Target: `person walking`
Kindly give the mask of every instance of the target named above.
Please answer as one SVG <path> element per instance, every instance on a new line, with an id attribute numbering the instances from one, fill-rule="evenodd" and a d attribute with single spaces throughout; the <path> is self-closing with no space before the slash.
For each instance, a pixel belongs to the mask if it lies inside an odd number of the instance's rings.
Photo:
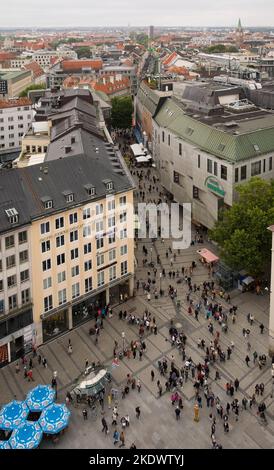
<path id="1" fill-rule="evenodd" d="M 103 417 L 101 421 L 102 423 L 103 429 L 102 427 L 102 432 L 106 432 L 104 433 L 107 435 L 109 431 L 108 432 L 108 427 L 105 417 Z"/>
<path id="2" fill-rule="evenodd" d="M 263 334 L 265 326 L 264 328 L 264 326 L 262 322 L 259 327 L 260 329 L 260 333 Z"/>
<path id="3" fill-rule="evenodd" d="M 38 358 L 38 364 L 41 365 L 42 359 L 42 357 L 39 353 Z"/>
<path id="4" fill-rule="evenodd" d="M 125 435 L 123 430 L 120 435 L 120 441 L 121 443 L 119 447 L 120 447 L 120 448 L 125 446 Z"/>
<path id="5" fill-rule="evenodd" d="M 141 383 L 139 378 L 137 381 L 136 387 L 137 386 L 138 393 L 140 393 L 141 389 Z"/>
<path id="6" fill-rule="evenodd" d="M 115 429 L 113 436 L 114 442 L 113 441 L 114 446 L 117 442 L 119 442 L 120 439 L 120 435 L 117 429 Z"/>
<path id="7" fill-rule="evenodd" d="M 29 360 L 29 369 L 32 369 L 33 367 L 33 362 L 31 357 Z"/>
<path id="8" fill-rule="evenodd" d="M 46 367 L 47 369 L 47 359 L 44 357 L 42 361 L 42 363 L 45 369 Z"/>
<path id="9" fill-rule="evenodd" d="M 175 409 L 175 412 L 176 420 L 179 420 L 180 418 L 181 411 L 178 405 L 177 405 Z"/>
<path id="10" fill-rule="evenodd" d="M 235 390 L 237 393 L 239 386 L 239 381 L 237 377 L 234 382 Z"/>
<path id="11" fill-rule="evenodd" d="M 89 419 L 88 418 L 88 414 L 87 409 L 83 409 L 82 412 L 84 421 L 85 420 Z"/>
<path id="12" fill-rule="evenodd" d="M 152 369 L 151 371 L 151 381 L 154 381 L 155 375 L 154 371 Z"/>
<path id="13" fill-rule="evenodd" d="M 141 410 L 140 412 L 140 408 L 138 405 L 135 409 L 136 414 L 136 418 L 139 419 L 140 418 Z"/>
<path id="14" fill-rule="evenodd" d="M 17 375 L 20 371 L 20 367 L 18 362 L 17 362 L 15 367 L 15 371 Z"/>
<path id="15" fill-rule="evenodd" d="M 248 355 L 247 355 L 245 359 L 246 364 L 249 368 L 249 365 L 250 359 Z"/>
<path id="16" fill-rule="evenodd" d="M 32 369 L 29 369 L 29 370 L 27 373 L 29 383 L 30 381 L 34 381 Z"/>
<path id="17" fill-rule="evenodd" d="M 68 354 L 71 355 L 72 355 L 72 346 L 70 343 L 68 346 Z"/>

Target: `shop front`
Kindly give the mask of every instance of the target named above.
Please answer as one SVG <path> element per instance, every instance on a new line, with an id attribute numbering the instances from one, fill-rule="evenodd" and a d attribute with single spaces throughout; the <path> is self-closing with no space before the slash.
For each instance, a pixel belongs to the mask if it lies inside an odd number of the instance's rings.
<path id="1" fill-rule="evenodd" d="M 109 292 L 109 302 L 111 306 L 115 305 L 127 300 L 129 298 L 130 294 L 130 289 L 129 280 L 127 280 L 122 283 L 116 285 L 112 287 L 110 287 Z"/>
<path id="2" fill-rule="evenodd" d="M 104 291 L 92 296 L 88 297 L 88 298 L 77 303 L 72 306 L 72 323 L 73 327 L 85 322 L 95 317 L 99 309 L 105 308 L 106 302 L 106 292 Z"/>
<path id="3" fill-rule="evenodd" d="M 68 309 L 64 309 L 64 310 L 58 312 L 51 315 L 42 321 L 43 341 L 44 342 L 48 341 L 55 338 L 56 337 L 64 332 L 69 329 L 68 314 Z"/>
<path id="4" fill-rule="evenodd" d="M 23 356 L 29 350 L 25 350 L 25 335 L 32 332 L 33 320 L 32 309 L 27 309 L 7 318 L 4 318 L 0 323 L 0 367 L 2 367 L 8 363 L 17 360 Z"/>

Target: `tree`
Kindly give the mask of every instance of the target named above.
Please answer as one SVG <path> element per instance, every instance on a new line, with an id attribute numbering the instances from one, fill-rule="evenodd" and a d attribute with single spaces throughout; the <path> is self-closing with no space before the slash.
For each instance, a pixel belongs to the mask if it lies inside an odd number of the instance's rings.
<path id="1" fill-rule="evenodd" d="M 86 46 L 83 46 L 75 48 L 75 52 L 77 53 L 78 59 L 84 58 L 88 58 L 92 57 L 92 53 L 90 49 L 90 47 Z"/>
<path id="2" fill-rule="evenodd" d="M 23 90 L 19 95 L 19 97 L 27 97 L 29 91 L 34 90 L 46 89 L 46 85 L 45 83 L 42 83 L 38 84 L 34 84 L 30 85 Z"/>
<path id="3" fill-rule="evenodd" d="M 232 53 L 238 52 L 238 49 L 234 46 L 226 46 L 223 44 L 218 44 L 210 46 L 206 48 L 205 47 L 205 52 L 210 53 L 223 53 L 227 52 Z"/>
<path id="4" fill-rule="evenodd" d="M 147 48 L 148 46 L 148 35 L 143 33 L 141 33 L 136 35 L 136 42 L 142 45 Z"/>
<path id="5" fill-rule="evenodd" d="M 221 249 L 221 256 L 228 265 L 237 270 L 246 269 L 250 275 L 259 276 L 263 274 L 269 268 L 271 249 L 271 234 L 267 229 L 267 227 L 274 224 L 274 180 L 268 181 L 262 179 L 258 177 L 253 177 L 249 182 L 236 186 L 237 199 L 231 208 L 220 213 L 220 218 L 213 229 L 210 234 L 212 239 L 218 243 Z"/>
<path id="6" fill-rule="evenodd" d="M 132 117 L 133 109 L 132 98 L 127 96 L 128 97 L 116 97 L 112 99 L 111 123 L 114 128 L 118 128 L 123 129 L 130 128 L 132 125 Z"/>

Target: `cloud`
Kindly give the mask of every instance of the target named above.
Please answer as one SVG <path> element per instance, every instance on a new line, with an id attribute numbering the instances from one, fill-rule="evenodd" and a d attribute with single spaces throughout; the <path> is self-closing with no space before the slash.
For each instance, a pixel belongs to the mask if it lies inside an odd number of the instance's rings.
<path id="1" fill-rule="evenodd" d="M 137 25 L 154 24 L 158 26 L 234 26 L 240 16 L 244 25 L 251 26 L 261 26 L 268 25 L 274 16 L 274 0 L 259 0 L 212 0 L 132 0 L 105 0 L 101 2 L 93 0 L 77 0 L 74 7 L 66 0 L 49 0 L 42 2 L 35 0 L 9 0 L 9 2 L 1 2 L 0 27 L 15 26 L 76 26 L 123 26 L 128 24 Z"/>

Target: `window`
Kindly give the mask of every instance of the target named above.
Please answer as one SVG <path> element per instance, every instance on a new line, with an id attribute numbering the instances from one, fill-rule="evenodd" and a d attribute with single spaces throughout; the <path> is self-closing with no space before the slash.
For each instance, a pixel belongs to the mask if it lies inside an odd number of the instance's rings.
<path id="1" fill-rule="evenodd" d="M 227 180 L 227 167 L 223 165 L 221 165 L 221 179 L 226 180 Z"/>
<path id="2" fill-rule="evenodd" d="M 101 238 L 97 238 L 96 242 L 96 246 L 97 250 L 101 248 L 103 248 L 104 244 L 104 240 L 103 237 L 99 237 Z"/>
<path id="3" fill-rule="evenodd" d="M 80 296 L 80 284 L 78 283 L 76 283 L 72 285 L 72 299 L 73 299 Z"/>
<path id="4" fill-rule="evenodd" d="M 123 275 L 127 274 L 128 270 L 127 261 L 123 261 L 121 264 L 121 275 Z"/>
<path id="5" fill-rule="evenodd" d="M 29 289 L 22 290 L 21 294 L 22 304 L 22 305 L 26 304 L 30 302 L 30 289 L 28 288 Z"/>
<path id="6" fill-rule="evenodd" d="M 116 200 L 112 199 L 108 201 L 108 211 L 112 211 L 115 210 L 115 201 Z"/>
<path id="7" fill-rule="evenodd" d="M 87 254 L 91 252 L 91 243 L 88 243 L 84 245 L 84 254 Z"/>
<path id="8" fill-rule="evenodd" d="M 65 303 L 66 303 L 67 299 L 66 294 L 66 289 L 61 289 L 63 290 L 58 291 L 58 304 L 61 305 Z"/>
<path id="9" fill-rule="evenodd" d="M 45 240 L 47 241 L 43 241 L 41 244 L 41 249 L 42 253 L 49 251 L 50 251 L 50 240 Z"/>
<path id="10" fill-rule="evenodd" d="M 51 269 L 51 259 L 46 259 L 48 260 L 44 260 L 42 263 L 42 270 L 45 271 Z"/>
<path id="11" fill-rule="evenodd" d="M 22 283 L 27 281 L 28 279 L 29 281 L 29 270 L 28 269 L 21 272 L 20 273 L 20 282 Z"/>
<path id="12" fill-rule="evenodd" d="M 179 143 L 179 156 L 182 156 L 182 145 L 183 144 Z"/>
<path id="13" fill-rule="evenodd" d="M 109 244 L 115 243 L 115 234 L 114 231 L 111 235 L 110 233 L 108 239 Z"/>
<path id="14" fill-rule="evenodd" d="M 64 253 L 57 255 L 57 265 L 60 265 L 65 263 L 65 253 Z"/>
<path id="15" fill-rule="evenodd" d="M 13 121 L 13 117 L 8 117 L 8 122 L 12 122 Z"/>
<path id="16" fill-rule="evenodd" d="M 267 171 L 266 170 L 266 161 L 264 158 L 263 163 L 263 172 Z"/>
<path id="17" fill-rule="evenodd" d="M 168 146 L 170 146 L 170 135 L 168 135 Z"/>
<path id="18" fill-rule="evenodd" d="M 3 280 L 0 280 L 0 291 L 3 291 Z M 0 311 L 1 313 L 1 308 Z M 1 302 L 1 301 L 0 300 L 0 302 Z"/>
<path id="19" fill-rule="evenodd" d="M 40 231 L 42 235 L 46 233 L 49 233 L 50 231 L 50 223 L 48 222 L 44 222 L 46 223 L 42 223 L 40 226 Z"/>
<path id="20" fill-rule="evenodd" d="M 92 262 L 93 261 L 89 260 L 85 262 L 84 265 L 84 270 L 87 271 L 92 269 Z"/>
<path id="21" fill-rule="evenodd" d="M 241 180 L 243 180 L 247 178 L 247 166 L 245 165 L 241 167 Z"/>
<path id="22" fill-rule="evenodd" d="M 112 190 L 113 188 L 113 182 L 107 182 L 106 185 L 106 189 L 108 190 Z"/>
<path id="23" fill-rule="evenodd" d="M 27 242 L 27 231 L 21 231 L 23 232 L 19 232 L 18 236 L 18 240 L 19 244 L 23 244 L 23 243 Z"/>
<path id="24" fill-rule="evenodd" d="M 104 271 L 102 271 L 98 273 L 97 277 L 97 281 L 98 287 L 103 286 L 105 282 L 104 279 Z"/>
<path id="25" fill-rule="evenodd" d="M 218 174 L 218 169 L 217 162 L 214 162 L 214 175 L 217 176 Z"/>
<path id="26" fill-rule="evenodd" d="M 11 267 L 15 266 L 16 262 L 15 255 L 10 255 L 12 256 L 8 256 L 6 259 L 6 265 L 7 269 L 11 268 Z"/>
<path id="27" fill-rule="evenodd" d="M 102 214 L 103 212 L 103 204 L 96 204 L 96 215 Z"/>
<path id="28" fill-rule="evenodd" d="M 61 236 L 57 236 L 56 239 L 56 247 L 58 248 L 64 245 L 65 244 L 65 240 L 64 235 L 59 235 Z"/>
<path id="29" fill-rule="evenodd" d="M 109 269 L 109 281 L 112 281 L 116 279 L 116 265 L 112 266 Z"/>
<path id="30" fill-rule="evenodd" d="M 251 164 L 251 176 L 253 176 L 261 174 L 261 161 L 257 161 L 259 162 L 255 162 Z"/>
<path id="31" fill-rule="evenodd" d="M 89 196 L 91 196 L 95 195 L 95 187 L 91 187 L 90 186 L 86 187 L 86 190 Z"/>
<path id="32" fill-rule="evenodd" d="M 9 309 L 10 310 L 12 310 L 16 308 L 17 306 L 17 295 L 15 294 L 13 295 L 8 297 Z"/>
<path id="33" fill-rule="evenodd" d="M 104 230 L 104 225 L 103 220 L 99 220 L 101 221 L 97 221 L 96 224 L 96 232 L 100 232 Z"/>
<path id="34" fill-rule="evenodd" d="M 165 134 L 163 130 L 162 133 L 162 142 L 165 142 Z"/>
<path id="35" fill-rule="evenodd" d="M 119 202 L 120 206 L 126 205 L 126 196 L 123 196 L 119 198 Z"/>
<path id="36" fill-rule="evenodd" d="M 273 156 L 269 157 L 269 171 L 273 170 L 272 169 L 272 157 Z"/>
<path id="37" fill-rule="evenodd" d="M 199 188 L 193 185 L 193 199 L 199 199 Z"/>
<path id="38" fill-rule="evenodd" d="M 77 259 L 79 256 L 79 252 L 78 248 L 74 248 L 76 249 L 72 249 L 71 252 L 71 260 Z"/>
<path id="39" fill-rule="evenodd" d="M 100 265 L 104 264 L 104 254 L 100 254 L 98 255 L 97 256 L 97 266 L 102 266 Z"/>
<path id="40" fill-rule="evenodd" d="M 77 266 L 73 266 L 71 269 L 71 276 L 74 277 L 79 275 L 79 265 L 75 265 Z"/>
<path id="41" fill-rule="evenodd" d="M 179 184 L 180 180 L 180 176 L 178 172 L 174 171 L 173 174 L 173 182 L 177 184 Z"/>
<path id="42" fill-rule="evenodd" d="M 10 235 L 5 238 L 5 245 L 6 249 L 8 249 L 14 247 L 15 242 L 14 235 Z"/>
<path id="43" fill-rule="evenodd" d="M 50 295 L 44 298 L 44 311 L 46 312 L 52 309 L 53 308 L 52 295 Z"/>
<path id="44" fill-rule="evenodd" d="M 234 180 L 235 178 L 235 183 L 237 183 L 239 179 L 239 168 L 235 168 L 235 176 Z"/>
<path id="45" fill-rule="evenodd" d="M 77 213 L 77 212 L 70 214 L 69 217 L 69 223 L 72 224 L 77 223 L 78 218 Z"/>
<path id="46" fill-rule="evenodd" d="M 92 277 L 88 277 L 90 278 L 85 279 L 85 293 L 86 293 L 92 290 Z"/>
<path id="47" fill-rule="evenodd" d="M 17 282 L 16 281 L 16 275 L 11 275 L 13 276 L 9 276 L 7 279 L 7 284 L 8 288 L 10 288 L 16 286 Z"/>
<path id="48" fill-rule="evenodd" d="M 49 200 L 45 201 L 44 205 L 45 209 L 49 209 L 53 208 L 53 202 L 52 200 Z"/>
<path id="49" fill-rule="evenodd" d="M 56 229 L 59 229 L 64 227 L 64 217 L 60 217 L 60 218 L 55 219 L 55 225 Z"/>
<path id="50" fill-rule="evenodd" d="M 83 218 L 84 220 L 89 218 L 91 217 L 90 208 L 84 208 L 83 211 Z"/>
<path id="51" fill-rule="evenodd" d="M 124 239 L 127 238 L 127 229 L 125 228 L 121 230 L 120 233 L 120 239 Z"/>
<path id="52" fill-rule="evenodd" d="M 71 203 L 69 202 L 73 202 L 74 198 L 74 195 L 71 193 L 72 194 L 68 194 L 66 197 L 66 202 Z"/>
<path id="53" fill-rule="evenodd" d="M 193 134 L 194 131 L 195 130 L 189 127 L 186 129 L 186 134 L 190 136 Z"/>
<path id="54" fill-rule="evenodd" d="M 225 144 L 221 143 L 218 145 L 218 150 L 221 152 L 223 152 L 225 148 Z"/>
<path id="55" fill-rule="evenodd" d="M 62 272 L 59 272 L 57 276 L 58 282 L 59 283 L 64 282 L 66 279 L 66 272 L 64 271 L 60 271 Z"/>
<path id="56" fill-rule="evenodd" d="M 52 279 L 53 278 L 49 277 L 43 280 L 43 289 L 46 289 L 51 287 L 52 285 Z"/>
<path id="57" fill-rule="evenodd" d="M 90 237 L 91 235 L 91 225 L 85 225 L 83 228 L 83 237 Z"/>
<path id="58" fill-rule="evenodd" d="M 108 227 L 110 228 L 115 226 L 115 216 L 111 216 L 113 217 L 109 217 L 108 220 Z"/>
<path id="59" fill-rule="evenodd" d="M 207 172 L 212 173 L 212 161 L 211 159 L 207 159 Z"/>
<path id="60" fill-rule="evenodd" d="M 120 223 L 126 222 L 126 218 L 127 214 L 128 213 L 124 212 L 120 214 Z"/>
<path id="61" fill-rule="evenodd" d="M 200 168 L 201 159 L 200 158 L 200 154 L 198 154 L 197 158 L 198 156 L 198 168 Z"/>
<path id="62" fill-rule="evenodd" d="M 127 247 L 128 249 L 127 245 L 124 245 L 120 247 L 120 252 L 121 256 L 126 255 L 128 251 Z"/>
<path id="63" fill-rule="evenodd" d="M 28 250 L 23 250 L 25 251 L 19 252 L 19 259 L 20 263 L 24 263 L 24 262 L 28 261 Z"/>
<path id="64" fill-rule="evenodd" d="M 78 240 L 78 230 L 77 230 L 70 232 L 70 242 L 73 242 Z"/>
<path id="65" fill-rule="evenodd" d="M 112 261 L 116 259 L 116 249 L 113 249 L 109 251 L 109 261 Z"/>

